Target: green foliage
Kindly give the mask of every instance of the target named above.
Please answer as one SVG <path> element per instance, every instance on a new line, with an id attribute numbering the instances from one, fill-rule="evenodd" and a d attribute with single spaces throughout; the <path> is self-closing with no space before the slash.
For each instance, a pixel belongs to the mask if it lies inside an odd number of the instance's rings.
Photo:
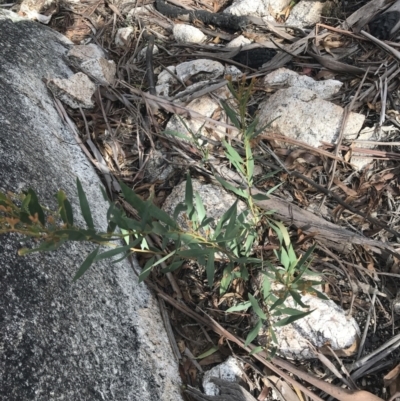
<path id="1" fill-rule="evenodd" d="M 307 315 L 313 311 L 303 312 L 286 307 L 284 302 L 290 296 L 301 306 L 306 307 L 301 300 L 301 294 L 311 292 L 322 298 L 326 297 L 312 287 L 319 282 L 304 279 L 313 246 L 300 258 L 296 254 L 286 227 L 280 222 L 272 220 L 269 213 L 261 210 L 256 206 L 256 201 L 266 199 L 266 195 L 253 196 L 254 172 L 253 142 L 262 129 L 257 129 L 257 120 L 247 122 L 247 104 L 253 89 L 254 81 L 247 87 L 243 79 L 236 91 L 231 81 L 229 85 L 238 113 L 226 102 L 222 102 L 223 109 L 236 128 L 240 130 L 243 141 L 243 156 L 230 143 L 223 141 L 226 157 L 243 180 L 243 186 L 237 187 L 220 177 L 216 177 L 223 187 L 239 196 L 249 208 L 238 213 L 238 199 L 217 222 L 209 217 L 199 194 L 194 193 L 190 173 L 186 178 L 186 188 L 184 202 L 178 204 L 172 216 L 155 206 L 151 199 L 145 201 L 124 183 L 120 183 L 124 199 L 140 215 L 140 221 L 127 216 L 118 206 L 109 200 L 103 189 L 103 195 L 110 205 L 106 214 L 107 232 L 99 232 L 95 228 L 89 204 L 81 183 L 77 179 L 77 190 L 81 214 L 87 227 L 80 227 L 75 224 L 73 209 L 65 193 L 61 189 L 56 195 L 58 209 L 54 211 L 44 209 L 39 203 L 36 193 L 31 189 L 21 195 L 0 193 L 0 234 L 13 232 L 38 239 L 39 245 L 33 249 L 22 248 L 19 253 L 23 255 L 33 252 L 54 250 L 67 241 L 88 241 L 98 246 L 86 258 L 75 274 L 73 281 L 81 278 L 93 264 L 104 259 L 121 260 L 133 253 L 146 253 L 148 258 L 139 278 L 139 282 L 147 279 L 153 269 L 163 264 L 163 272 L 170 272 L 179 268 L 188 259 L 193 259 L 200 265 L 205 267 L 209 287 L 214 285 L 217 260 L 224 269 L 219 284 L 220 294 L 227 292 L 234 278 L 249 280 L 249 271 L 258 272 L 262 275 L 261 296 L 248 295 L 248 301 L 230 308 L 227 312 L 237 312 L 252 309 L 258 320 L 247 336 L 246 345 L 250 344 L 258 335 L 261 327 L 268 327 L 270 343 L 267 347 L 272 355 L 276 349 L 276 338 L 273 328 L 288 324 Z M 270 228 L 276 233 L 280 246 L 275 252 L 275 261 L 266 261 L 254 256 L 254 246 L 259 238 L 258 231 L 260 227 Z M 147 240 L 149 234 L 161 236 L 160 246 L 149 246 L 152 242 Z M 182 229 L 176 221 L 179 214 L 185 216 L 188 229 Z M 104 252 L 99 252 L 105 244 L 113 248 Z M 199 136 L 193 134 L 193 144 L 198 145 Z M 270 324 L 271 317 L 280 318 L 274 325 Z M 203 152 L 205 162 L 208 155 Z M 272 282 L 277 284 L 273 290 Z M 121 247 L 121 238 L 125 244 Z"/>

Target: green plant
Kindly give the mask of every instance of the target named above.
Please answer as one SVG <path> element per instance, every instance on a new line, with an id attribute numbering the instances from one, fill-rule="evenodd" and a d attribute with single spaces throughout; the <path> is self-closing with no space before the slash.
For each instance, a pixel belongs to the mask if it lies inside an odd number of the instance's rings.
<path id="1" fill-rule="evenodd" d="M 120 261 L 135 252 L 147 253 L 149 258 L 142 270 L 139 280 L 147 279 L 152 269 L 164 263 L 168 266 L 161 271 L 170 272 L 179 268 L 186 259 L 193 259 L 205 268 L 209 286 L 213 287 L 216 259 L 225 266 L 220 284 L 221 295 L 227 291 L 234 277 L 248 281 L 250 271 L 258 271 L 264 276 L 260 298 L 249 294 L 248 301 L 230 308 L 227 312 L 253 309 L 259 320 L 247 336 L 246 344 L 250 343 L 257 335 L 261 327 L 270 321 L 271 316 L 285 316 L 275 326 L 287 324 L 310 313 L 284 307 L 284 301 L 291 295 L 299 305 L 305 307 L 301 300 L 301 293 L 313 292 L 320 297 L 325 297 L 312 287 L 318 282 L 303 279 L 307 269 L 307 262 L 312 252 L 313 246 L 300 258 L 296 255 L 286 228 L 282 223 L 272 220 L 270 214 L 262 211 L 256 206 L 256 201 L 267 197 L 276 187 L 271 189 L 266 195 L 252 195 L 254 179 L 254 161 L 252 145 L 262 129 L 257 129 L 257 120 L 247 122 L 247 104 L 253 89 L 254 81 L 247 87 L 243 79 L 236 91 L 231 81 L 228 86 L 238 109 L 238 113 L 226 102 L 221 102 L 224 110 L 243 138 L 244 158 L 229 142 L 223 141 L 227 157 L 243 180 L 243 185 L 238 187 L 217 176 L 215 177 L 226 189 L 235 193 L 247 203 L 248 209 L 238 214 L 238 200 L 216 221 L 208 216 L 199 194 L 193 192 L 191 177 L 187 173 L 185 201 L 177 206 L 172 217 L 156 206 L 150 200 L 144 201 L 129 187 L 121 183 L 122 195 L 127 203 L 135 209 L 140 217 L 140 221 L 130 217 L 114 203 L 109 201 L 103 189 L 104 198 L 109 202 L 107 217 L 107 231 L 101 232 L 95 229 L 89 204 L 81 184 L 77 179 L 77 189 L 81 212 L 86 224 L 85 228 L 75 225 L 72 205 L 63 191 L 57 192 L 58 209 L 52 211 L 42 207 L 34 191 L 30 189 L 20 195 L 0 193 L 0 234 L 14 232 L 36 240 L 41 243 L 34 249 L 23 248 L 18 252 L 22 255 L 39 251 L 53 251 L 67 241 L 87 241 L 98 245 L 86 258 L 74 276 L 74 280 L 80 278 L 94 262 L 119 256 Z M 265 260 L 255 256 L 253 249 L 260 229 L 271 228 L 277 235 L 280 245 L 275 254 L 275 261 Z M 184 213 L 189 228 L 185 230 L 177 224 L 177 215 Z M 157 235 L 161 238 L 159 246 L 149 245 L 148 235 Z M 276 343 L 273 326 L 269 323 L 270 339 Z M 280 289 L 272 289 L 271 282 L 281 283 Z M 101 252 L 101 247 L 106 245 L 113 249 Z M 121 239 L 125 240 L 126 245 L 121 245 Z"/>

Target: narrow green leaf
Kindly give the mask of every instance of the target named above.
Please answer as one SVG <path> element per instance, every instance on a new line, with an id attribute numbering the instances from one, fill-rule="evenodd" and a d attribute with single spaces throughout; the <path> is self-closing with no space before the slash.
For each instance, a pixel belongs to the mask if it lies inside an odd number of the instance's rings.
<path id="1" fill-rule="evenodd" d="M 100 189 L 102 193 L 103 197 L 103 199 L 109 203 L 110 204 L 112 204 L 111 200 L 109 198 L 107 193 L 105 189 L 102 185 L 100 185 Z"/>
<path id="2" fill-rule="evenodd" d="M 263 297 L 264 301 L 266 301 L 270 295 L 271 293 L 271 279 L 265 275 L 263 277 L 262 289 Z"/>
<path id="3" fill-rule="evenodd" d="M 73 279 L 73 281 L 76 281 L 77 280 L 88 270 L 95 260 L 98 252 L 99 252 L 99 247 L 96 248 L 96 249 L 89 254 L 78 270 Z"/>
<path id="4" fill-rule="evenodd" d="M 38 219 L 43 226 L 45 226 L 45 216 L 42 208 L 39 203 L 39 201 L 35 192 L 31 189 L 29 189 L 27 193 L 28 196 L 30 196 L 30 200 L 28 204 L 28 207 L 30 215 L 33 216 L 37 213 Z"/>
<path id="5" fill-rule="evenodd" d="M 269 195 L 276 191 L 283 183 L 280 183 L 276 185 L 267 191 L 267 195 Z"/>
<path id="6" fill-rule="evenodd" d="M 150 274 L 154 263 L 155 261 L 155 256 L 152 256 L 147 262 L 139 275 L 139 283 L 143 282 Z"/>
<path id="7" fill-rule="evenodd" d="M 269 330 L 269 334 L 271 337 L 271 342 L 272 342 L 277 345 L 279 344 L 278 340 L 276 336 L 276 334 L 272 327 L 270 326 Z"/>
<path id="8" fill-rule="evenodd" d="M 219 235 L 223 226 L 227 220 L 228 221 L 231 217 L 232 215 L 236 215 L 237 213 L 237 208 L 238 200 L 237 198 L 233 205 L 223 214 L 223 215 L 218 222 L 214 233 L 214 238 L 217 238 Z"/>
<path id="9" fill-rule="evenodd" d="M 278 350 L 278 347 L 274 346 L 276 347 L 272 347 L 270 350 L 268 357 L 269 360 L 272 360 L 275 356 Z"/>
<path id="10" fill-rule="evenodd" d="M 244 264 L 240 267 L 240 271 L 241 277 L 245 282 L 248 282 L 249 280 L 249 275 L 248 270 L 246 266 L 246 264 Z"/>
<path id="11" fill-rule="evenodd" d="M 297 303 L 298 304 L 302 307 L 305 308 L 309 308 L 309 305 L 307 305 L 302 302 L 301 295 L 297 292 L 293 290 L 289 290 L 289 292 L 290 294 Z"/>
<path id="12" fill-rule="evenodd" d="M 258 347 L 254 347 L 250 353 L 249 354 L 249 355 L 253 355 L 263 351 L 265 349 L 261 346 L 256 346 Z"/>
<path id="13" fill-rule="evenodd" d="M 261 193 L 257 193 L 257 194 L 252 195 L 252 198 L 256 201 L 263 201 L 271 199 L 265 194 Z"/>
<path id="14" fill-rule="evenodd" d="M 281 297 L 277 298 L 275 302 L 274 302 L 270 308 L 270 311 L 274 310 L 274 309 L 283 304 L 286 299 L 288 295 L 288 293 L 286 293 Z"/>
<path id="15" fill-rule="evenodd" d="M 208 283 L 208 285 L 211 289 L 212 288 L 214 280 L 215 269 L 214 260 L 214 251 L 212 250 L 210 250 L 208 255 L 206 267 L 206 271 Z"/>
<path id="16" fill-rule="evenodd" d="M 277 226 L 281 233 L 284 241 L 284 244 L 288 247 L 291 243 L 290 237 L 286 227 L 279 221 L 274 221 L 275 225 Z"/>
<path id="17" fill-rule="evenodd" d="M 250 187 L 252 186 L 254 175 L 254 160 L 252 155 L 251 154 L 251 149 L 247 152 L 250 152 L 250 154 L 248 158 L 247 159 L 246 165 L 247 167 L 246 176 Z M 250 148 L 250 145 L 247 146 Z"/>
<path id="18" fill-rule="evenodd" d="M 129 245 L 130 243 L 130 236 L 128 231 L 122 228 L 120 228 L 121 233 L 123 234 L 123 238 L 126 244 Z"/>
<path id="19" fill-rule="evenodd" d="M 213 354 L 219 350 L 219 348 L 218 346 L 214 346 L 202 354 L 195 358 L 196 359 L 203 359 Z"/>
<path id="20" fill-rule="evenodd" d="M 255 313 L 262 319 L 266 320 L 267 318 L 266 314 L 263 312 L 259 305 L 257 300 L 256 300 L 252 294 L 248 294 L 249 300 Z"/>
<path id="21" fill-rule="evenodd" d="M 246 340 L 244 346 L 246 347 L 257 337 L 259 332 L 262 327 L 263 322 L 262 322 L 261 318 L 254 327 L 249 333 L 246 338 Z"/>
<path id="22" fill-rule="evenodd" d="M 266 124 L 257 130 L 255 132 L 253 136 L 256 137 L 261 133 L 267 128 L 272 125 L 272 123 L 281 117 L 282 116 L 279 116 L 277 117 Z"/>
<path id="23" fill-rule="evenodd" d="M 276 253 L 278 256 L 280 262 L 287 271 L 291 263 L 290 262 L 289 257 L 286 250 L 283 247 L 278 251 Z"/>
<path id="24" fill-rule="evenodd" d="M 294 316 L 301 315 L 305 312 L 300 310 L 288 307 L 284 307 L 277 310 L 274 312 L 274 316 L 278 316 L 287 315 Z"/>
<path id="25" fill-rule="evenodd" d="M 241 125 L 237 117 L 237 115 L 236 113 L 224 100 L 220 99 L 220 102 L 226 114 L 229 118 L 233 124 L 237 129 L 241 129 Z"/>
<path id="26" fill-rule="evenodd" d="M 244 245 L 244 253 L 249 256 L 252 251 L 252 248 L 255 241 L 256 237 L 257 234 L 254 231 L 247 236 L 246 241 Z"/>
<path id="27" fill-rule="evenodd" d="M 152 229 L 152 233 L 159 235 L 164 235 L 169 232 L 165 225 L 162 224 L 157 221 L 153 221 L 151 224 Z"/>
<path id="28" fill-rule="evenodd" d="M 290 263 L 290 267 L 292 268 L 296 266 L 298 261 L 298 259 L 294 251 L 292 244 L 290 244 L 287 249 L 289 261 Z"/>
<path id="29" fill-rule="evenodd" d="M 198 217 L 198 221 L 200 225 L 206 217 L 206 211 L 205 209 L 202 201 L 199 194 L 197 192 L 195 195 L 196 209 Z"/>
<path id="30" fill-rule="evenodd" d="M 226 149 L 226 156 L 235 167 L 237 171 L 245 175 L 245 170 L 243 166 L 244 165 L 244 161 L 237 151 L 227 142 L 223 140 L 223 143 Z"/>
<path id="31" fill-rule="evenodd" d="M 313 290 L 309 292 L 313 293 L 319 298 L 323 300 L 329 300 L 329 298 L 323 293 L 319 291 L 314 288 L 311 289 Z"/>
<path id="32" fill-rule="evenodd" d="M 226 310 L 227 313 L 236 312 L 245 310 L 246 311 L 251 307 L 251 303 L 250 301 L 246 301 L 241 303 Z"/>
<path id="33" fill-rule="evenodd" d="M 296 266 L 297 269 L 301 270 L 304 264 L 305 267 L 307 261 L 312 253 L 314 252 L 315 248 L 315 244 L 314 244 L 306 251 L 298 262 Z M 295 281 L 297 281 L 296 279 Z"/>
<path id="34" fill-rule="evenodd" d="M 125 253 L 130 250 L 131 246 L 129 245 L 125 246 L 124 246 L 116 248 L 110 250 L 97 255 L 95 259 L 95 261 L 98 261 L 110 258 L 117 255 L 121 253 Z"/>
<path id="35" fill-rule="evenodd" d="M 21 209 L 26 212 L 29 212 L 29 204 L 31 200 L 31 196 L 30 194 L 26 194 L 23 200 L 21 205 Z"/>
<path id="36" fill-rule="evenodd" d="M 65 199 L 64 202 L 64 206 L 66 214 L 67 222 L 70 226 L 73 226 L 74 221 L 73 218 L 73 212 L 72 207 L 68 199 Z"/>
<path id="37" fill-rule="evenodd" d="M 214 223 L 214 219 L 211 217 L 207 217 L 209 218 L 205 218 L 200 225 L 199 228 L 203 228 L 208 229 L 210 224 L 213 224 Z"/>
<path id="38" fill-rule="evenodd" d="M 183 134 L 177 131 L 167 130 L 166 131 L 165 129 L 164 134 L 174 136 L 179 138 L 182 139 L 186 140 L 192 143 L 194 143 L 194 141 L 192 137 L 188 135 Z"/>
<path id="39" fill-rule="evenodd" d="M 233 192 L 239 196 L 244 197 L 242 198 L 248 199 L 249 195 L 245 190 L 238 188 L 235 187 L 226 181 L 221 177 L 217 175 L 215 175 L 215 178 L 219 181 L 222 186 L 228 190 Z"/>
<path id="40" fill-rule="evenodd" d="M 281 327 L 292 323 L 297 320 L 301 319 L 313 312 L 315 310 L 310 310 L 312 311 L 303 312 L 297 315 L 292 315 L 282 319 L 275 323 L 274 322 L 274 327 Z"/>
<path id="41" fill-rule="evenodd" d="M 150 214 L 153 219 L 159 220 L 163 222 L 171 227 L 177 227 L 177 223 L 165 212 L 157 207 L 153 203 L 143 201 L 136 193 L 125 184 L 122 181 L 120 184 L 122 191 L 124 197 L 127 202 L 139 212 L 139 216 L 145 214 L 146 209 L 150 207 Z"/>
<path id="42" fill-rule="evenodd" d="M 176 220 L 181 212 L 185 212 L 188 213 L 187 210 L 187 206 L 185 204 L 181 203 L 179 203 L 176 207 L 173 214 L 173 219 Z"/>
<path id="43" fill-rule="evenodd" d="M 220 295 L 223 295 L 228 289 L 232 280 L 232 276 L 233 264 L 231 261 L 225 268 L 223 274 L 223 276 L 221 280 L 220 291 Z"/>
<path id="44" fill-rule="evenodd" d="M 112 222 L 108 222 L 107 228 L 107 232 L 108 234 L 112 234 L 115 230 L 117 227 L 116 223 Z"/>
<path id="45" fill-rule="evenodd" d="M 80 180 L 77 177 L 77 187 L 79 200 L 82 214 L 88 227 L 94 229 L 94 226 L 89 204 L 85 193 L 83 190 Z"/>
<path id="46" fill-rule="evenodd" d="M 176 270 L 181 267 L 184 261 L 182 260 L 178 260 L 173 262 L 165 268 L 160 271 L 163 273 L 172 272 Z"/>
<path id="47" fill-rule="evenodd" d="M 157 260 L 158 261 L 154 263 L 152 267 L 156 267 L 158 265 L 162 263 L 166 260 L 173 256 L 176 252 L 176 250 L 174 250 L 165 256 Z"/>

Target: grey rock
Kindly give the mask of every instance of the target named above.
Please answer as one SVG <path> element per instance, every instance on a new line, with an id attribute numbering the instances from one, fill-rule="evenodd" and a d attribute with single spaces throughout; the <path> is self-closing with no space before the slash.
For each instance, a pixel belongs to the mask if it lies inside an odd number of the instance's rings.
<path id="1" fill-rule="evenodd" d="M 321 81 L 316 81 L 311 77 L 304 75 L 300 75 L 296 72 L 286 68 L 282 67 L 268 74 L 264 79 L 264 83 L 267 88 L 279 88 L 292 87 L 305 88 L 311 90 L 322 99 L 328 99 L 338 92 L 344 83 L 337 80 L 330 79 Z"/>
<path id="2" fill-rule="evenodd" d="M 221 395 L 218 386 L 213 383 L 211 379 L 215 377 L 227 381 L 227 382 L 238 383 L 242 382 L 244 374 L 244 368 L 243 364 L 235 358 L 230 355 L 227 360 L 215 366 L 209 370 L 204 374 L 203 383 L 204 393 L 210 396 L 216 396 Z"/>
<path id="3" fill-rule="evenodd" d="M 92 108 L 94 105 L 92 98 L 97 86 L 90 80 L 88 76 L 81 72 L 79 72 L 66 79 L 54 78 L 48 79 L 47 86 L 56 97 L 68 105 L 72 108 L 76 109 L 80 107 L 85 108 Z"/>
<path id="4" fill-rule="evenodd" d="M 67 244 L 55 252 L 19 257 L 16 252 L 21 246 L 21 238 L 15 235 L 0 235 L 0 399 L 9 401 L 88 400 L 128 401 L 181 400 L 178 372 L 155 300 L 145 285 L 139 285 L 131 265 L 125 261 L 115 264 L 100 262 L 75 283 L 72 278 L 84 257 L 93 249 L 92 245 L 79 243 Z M 79 148 L 72 134 L 58 115 L 42 77 L 67 78 L 73 74 L 64 60 L 71 43 L 62 36 L 44 26 L 19 18 L 14 14 L 0 10 L 0 63 L 1 67 L 0 92 L 0 190 L 17 192 L 33 187 L 44 206 L 56 208 L 54 194 L 62 188 L 71 200 L 74 211 L 79 209 L 75 181 L 78 176 L 88 196 L 96 228 L 104 231 L 107 206 L 100 193 L 101 183 L 94 170 Z M 76 224 L 83 224 L 83 217 L 75 215 Z"/>
<path id="5" fill-rule="evenodd" d="M 113 84 L 116 72 L 116 66 L 114 61 L 106 59 L 103 50 L 93 43 L 88 45 L 79 45 L 72 48 L 68 54 L 68 56 L 75 66 L 83 72 L 98 80 L 100 83 Z"/>
<path id="6" fill-rule="evenodd" d="M 202 81 L 206 79 L 211 80 L 218 78 L 223 75 L 224 71 L 224 66 L 219 62 L 211 60 L 205 59 L 198 59 L 192 61 L 181 63 L 176 66 L 176 74 L 182 81 L 193 80 L 197 82 Z"/>

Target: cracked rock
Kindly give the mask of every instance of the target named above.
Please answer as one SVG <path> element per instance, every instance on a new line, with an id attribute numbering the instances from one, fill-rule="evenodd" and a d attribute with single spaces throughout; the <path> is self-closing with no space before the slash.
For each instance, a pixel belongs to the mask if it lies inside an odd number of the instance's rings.
<path id="1" fill-rule="evenodd" d="M 341 81 L 331 79 L 322 81 L 316 81 L 312 78 L 305 75 L 300 75 L 296 72 L 286 68 L 282 67 L 268 74 L 263 81 L 267 88 L 282 89 L 280 88 L 294 87 L 303 88 L 311 90 L 322 99 L 327 99 L 338 92 L 343 84 Z"/>
<path id="2" fill-rule="evenodd" d="M 93 44 L 87 45 L 79 45 L 75 46 L 68 52 L 68 56 L 74 65 L 88 75 L 93 77 L 102 83 L 113 84 L 116 72 L 116 66 L 114 61 L 106 59 L 103 51 L 97 46 Z"/>
<path id="3" fill-rule="evenodd" d="M 74 109 L 81 107 L 84 108 L 92 108 L 94 104 L 91 98 L 96 89 L 96 85 L 83 73 L 80 72 L 67 79 L 54 78 L 47 81 L 47 86 L 56 97 Z"/>

